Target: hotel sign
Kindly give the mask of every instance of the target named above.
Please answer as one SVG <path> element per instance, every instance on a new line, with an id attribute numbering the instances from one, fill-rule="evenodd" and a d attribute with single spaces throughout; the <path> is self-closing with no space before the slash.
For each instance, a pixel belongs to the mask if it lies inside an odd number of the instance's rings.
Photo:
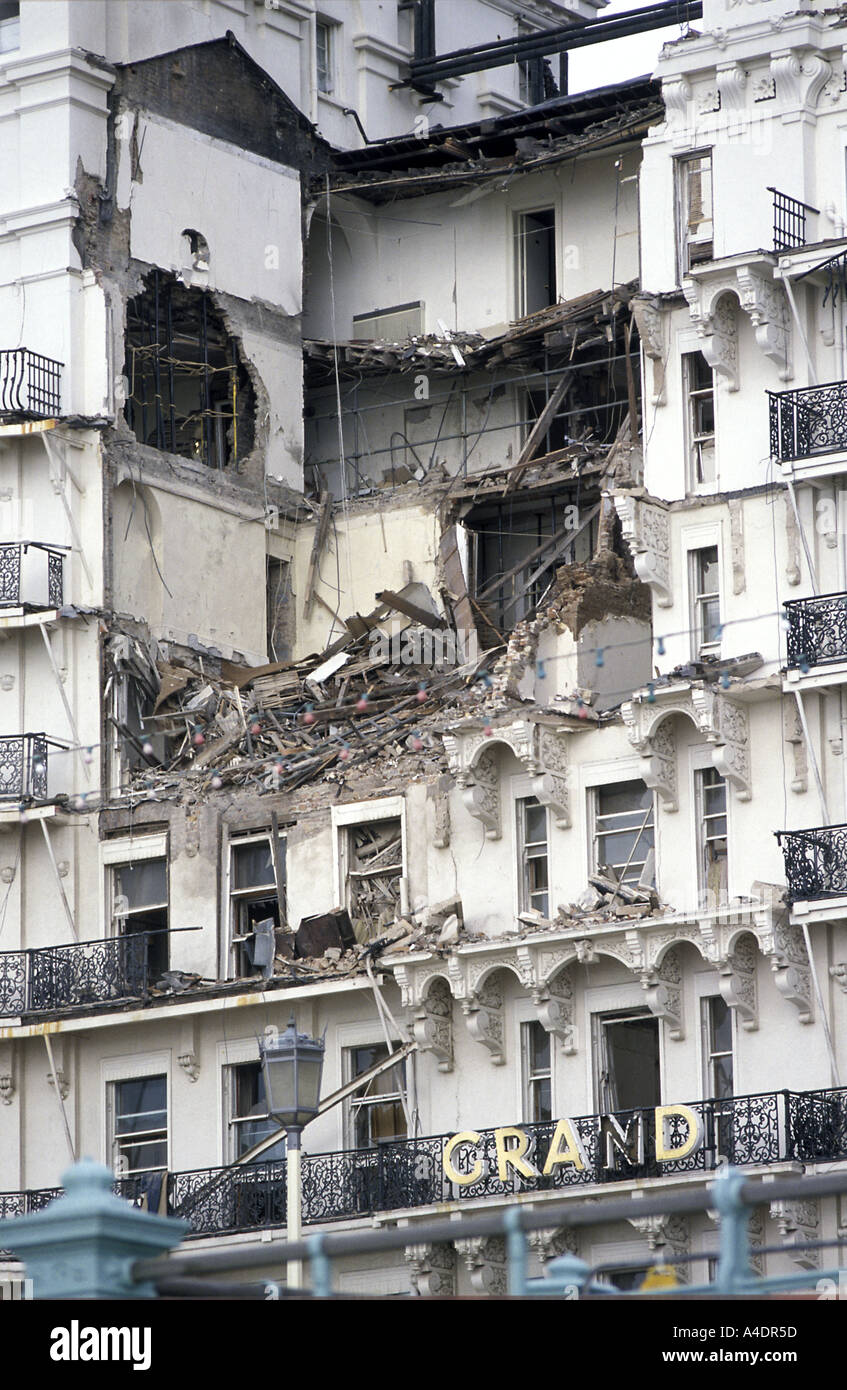
<path id="1" fill-rule="evenodd" d="M 590 1166 L 582 1141 L 571 1119 L 560 1119 L 556 1122 L 546 1154 L 531 1153 L 535 1136 L 516 1126 L 501 1127 L 493 1131 L 498 1179 L 507 1182 L 510 1171 L 527 1179 L 550 1177 L 566 1164 L 579 1173 Z M 680 1161 L 694 1153 L 703 1142 L 702 1118 L 688 1105 L 672 1104 L 657 1107 L 651 1112 L 655 1121 L 652 1158 L 658 1163 Z M 598 1153 L 604 1169 L 615 1170 L 619 1156 L 634 1167 L 645 1163 L 645 1120 L 650 1111 L 630 1112 L 623 1124 L 612 1114 L 595 1117 Z M 470 1130 L 454 1134 L 446 1143 L 442 1157 L 444 1175 L 451 1184 L 468 1187 L 484 1178 L 484 1164 L 480 1149 L 484 1142 L 482 1133 Z"/>

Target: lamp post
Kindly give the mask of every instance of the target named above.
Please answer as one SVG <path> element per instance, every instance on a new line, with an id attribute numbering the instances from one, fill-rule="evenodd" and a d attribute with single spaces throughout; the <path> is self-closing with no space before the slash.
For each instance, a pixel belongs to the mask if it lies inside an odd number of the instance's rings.
<path id="1" fill-rule="evenodd" d="M 317 1115 L 325 1044 L 304 1033 L 297 1033 L 295 1019 L 292 1014 L 286 1031 L 271 1042 L 265 1042 L 259 1045 L 268 1112 L 286 1129 L 287 1176 L 287 1240 L 298 1241 L 301 1234 L 301 1185 L 300 1144 L 301 1130 Z M 287 1264 L 287 1282 L 289 1288 L 302 1288 L 302 1262 L 294 1259 Z"/>

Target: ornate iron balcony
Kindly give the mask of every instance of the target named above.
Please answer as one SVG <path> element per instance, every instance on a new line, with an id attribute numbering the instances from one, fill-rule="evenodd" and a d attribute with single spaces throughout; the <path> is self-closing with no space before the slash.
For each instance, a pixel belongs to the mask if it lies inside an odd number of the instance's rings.
<path id="1" fill-rule="evenodd" d="M 784 602 L 788 624 L 787 645 L 787 663 L 789 668 L 804 670 L 814 666 L 847 660 L 847 593 L 836 593 Z"/>
<path id="2" fill-rule="evenodd" d="M 17 542 L 0 545 L 0 608 L 55 609 L 61 608 L 63 601 L 64 548 L 53 547 L 37 542 Z"/>
<path id="3" fill-rule="evenodd" d="M 770 448 L 772 456 L 781 462 L 812 458 L 817 455 L 847 450 L 847 382 L 834 382 L 818 386 L 780 392 L 768 392 L 770 412 Z"/>
<path id="4" fill-rule="evenodd" d="M 767 190 L 773 194 L 773 249 L 778 252 L 807 245 L 806 226 L 806 213 L 818 215 L 819 210 L 781 192 L 769 185 Z"/>
<path id="5" fill-rule="evenodd" d="M 784 856 L 788 889 L 788 899 L 790 903 L 837 896 L 847 895 L 847 825 L 843 824 L 788 832 L 775 832 Z"/>
<path id="6" fill-rule="evenodd" d="M 45 801 L 48 795 L 48 739 L 44 733 L 29 733 L 18 735 L 0 737 L 0 800 L 29 801 Z"/>
<path id="7" fill-rule="evenodd" d="M 150 959 L 151 938 L 159 939 L 160 931 L 131 932 L 108 939 L 45 948 L 0 953 L 0 1018 L 129 999 L 145 999 L 151 982 Z"/>
<path id="8" fill-rule="evenodd" d="M 784 1091 L 693 1102 L 689 1106 L 698 1116 L 703 1138 L 699 1148 L 679 1160 L 658 1163 L 650 1157 L 655 1138 L 653 1109 L 615 1113 L 614 1120 L 630 1146 L 628 1153 L 616 1147 L 612 1159 L 597 1114 L 570 1121 L 586 1156 L 584 1169 L 560 1163 L 547 1178 L 498 1177 L 494 1130 L 480 1131 L 479 1143 L 453 1153 L 455 1171 L 470 1177 L 478 1163 L 480 1175 L 464 1186 L 454 1183 L 445 1175 L 444 1160 L 449 1134 L 394 1142 L 368 1149 L 302 1156 L 303 1223 L 315 1224 L 368 1216 L 378 1211 L 407 1210 L 447 1202 L 512 1196 L 517 1192 L 542 1191 L 690 1172 L 712 1172 L 724 1161 L 740 1166 L 762 1166 L 781 1161 L 822 1162 L 847 1159 L 847 1089 L 802 1092 Z M 160 1210 L 164 1182 L 167 1213 L 188 1220 L 194 1237 L 285 1227 L 286 1215 L 286 1166 L 284 1160 L 172 1173 L 149 1173 L 116 1180 L 115 1192 L 138 1204 L 145 1199 L 150 1210 Z M 59 1190 L 0 1194 L 0 1219 L 18 1215 L 52 1199 Z M 520 1126 L 532 1141 L 526 1155 L 540 1168 L 556 1126 L 552 1123 Z M 687 1136 L 685 1119 L 679 1116 L 668 1137 L 671 1149 L 684 1147 Z"/>
<path id="9" fill-rule="evenodd" d="M 61 414 L 61 372 L 63 364 L 24 348 L 0 350 L 0 418 L 21 419 L 55 418 Z"/>

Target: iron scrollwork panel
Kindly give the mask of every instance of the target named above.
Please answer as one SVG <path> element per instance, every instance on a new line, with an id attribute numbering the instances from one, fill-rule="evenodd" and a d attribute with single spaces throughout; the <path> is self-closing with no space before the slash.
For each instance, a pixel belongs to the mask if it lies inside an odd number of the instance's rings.
<path id="1" fill-rule="evenodd" d="M 805 1162 L 828 1161 L 847 1157 L 847 1094 L 843 1091 L 819 1091 L 807 1093 L 790 1093 L 787 1097 L 787 1156 Z"/>
<path id="2" fill-rule="evenodd" d="M 778 838 L 784 857 L 789 891 L 788 895 L 791 902 L 809 900 L 830 895 L 841 895 L 847 893 L 847 825 L 792 832 L 781 832 Z"/>
<path id="3" fill-rule="evenodd" d="M 16 607 L 20 604 L 21 554 L 21 548 L 19 544 L 7 544 L 0 546 L 0 605 Z"/>
<path id="4" fill-rule="evenodd" d="M 847 659 L 847 594 L 838 594 L 795 601 L 786 604 L 788 624 L 787 645 L 788 666 L 792 668 L 817 665 Z"/>
<path id="5" fill-rule="evenodd" d="M 15 1016 L 26 1012 L 27 960 L 27 952 L 5 952 L 0 955 L 0 1016 Z"/>

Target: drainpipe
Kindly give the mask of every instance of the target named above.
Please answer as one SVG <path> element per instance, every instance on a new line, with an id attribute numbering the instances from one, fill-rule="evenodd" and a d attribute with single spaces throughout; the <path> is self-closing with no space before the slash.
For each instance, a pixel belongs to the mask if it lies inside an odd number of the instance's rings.
<path id="1" fill-rule="evenodd" d="M 71 1135 L 64 1101 L 62 1097 L 54 1060 L 52 1048 L 49 1034 L 46 1032 L 42 1035 L 44 1040 L 48 1058 L 48 1062 L 56 1095 L 60 1106 L 65 1136 L 72 1162 L 76 1163 L 76 1155 Z"/>

